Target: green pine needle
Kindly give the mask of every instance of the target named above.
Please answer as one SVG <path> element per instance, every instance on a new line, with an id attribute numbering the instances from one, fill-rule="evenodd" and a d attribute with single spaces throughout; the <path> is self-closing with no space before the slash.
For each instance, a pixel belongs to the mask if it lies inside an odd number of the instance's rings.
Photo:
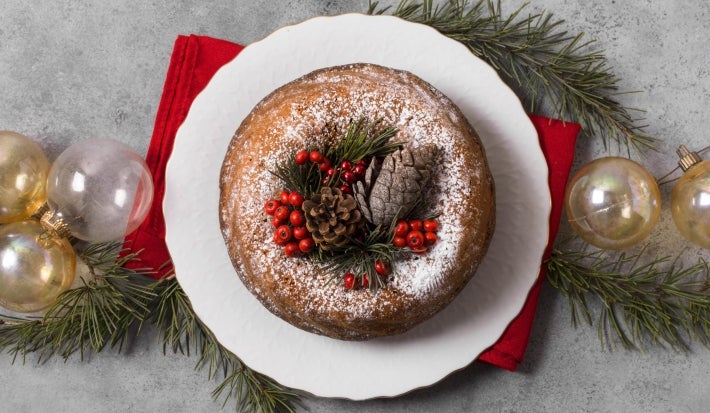
<path id="1" fill-rule="evenodd" d="M 136 271 L 123 268 L 124 263 L 137 259 L 137 254 L 126 254 L 119 259 L 120 243 L 108 243 L 90 247 L 81 254 L 93 275 L 93 279 L 82 279 L 81 286 L 63 293 L 53 305 L 47 309 L 44 316 L 23 318 L 1 317 L 0 328 L 0 350 L 8 351 L 16 357 L 21 356 L 23 360 L 31 353 L 37 353 L 39 361 L 58 355 L 66 359 L 78 351 L 82 360 L 88 352 L 100 352 L 106 345 L 117 346 L 119 350 L 130 340 L 132 330 L 137 335 L 148 314 L 150 305 L 155 296 L 146 276 L 147 271 Z"/>
<path id="2" fill-rule="evenodd" d="M 323 175 L 320 171 L 318 165 L 313 163 L 309 163 L 305 165 L 298 165 L 295 160 L 295 156 L 289 156 L 285 162 L 276 165 L 276 170 L 270 172 L 281 180 L 284 185 L 284 188 L 290 191 L 296 191 L 308 199 L 314 194 L 319 192 Z"/>
<path id="3" fill-rule="evenodd" d="M 378 157 L 382 158 L 400 148 L 402 143 L 390 143 L 389 140 L 397 133 L 397 128 L 388 126 L 384 127 L 381 124 L 381 120 L 376 120 L 369 123 L 364 119 L 360 119 L 355 121 L 351 121 L 343 138 L 337 141 L 335 145 L 326 151 L 326 156 L 335 161 L 336 165 L 345 160 L 356 162 L 369 157 Z"/>
<path id="4" fill-rule="evenodd" d="M 158 290 L 158 296 L 151 318 L 160 331 L 164 350 L 189 354 L 192 347 L 200 354 L 196 368 L 207 367 L 209 379 L 223 378 L 212 394 L 215 399 L 222 398 L 225 405 L 231 398 L 236 401 L 236 410 L 242 412 L 293 412 L 299 398 L 299 394 L 282 386 L 271 379 L 250 369 L 236 356 L 223 347 L 216 339 L 212 333 L 196 316 L 190 304 L 187 296 L 173 278 L 164 280 Z"/>
<path id="5" fill-rule="evenodd" d="M 593 325 L 596 318 L 599 339 L 604 347 L 613 348 L 620 343 L 625 349 L 643 349 L 647 343 L 658 346 L 669 346 L 675 349 L 687 350 L 690 342 L 696 340 L 706 346 L 710 345 L 710 268 L 704 259 L 686 268 L 679 264 L 679 258 L 661 257 L 646 263 L 640 262 L 645 256 L 645 250 L 633 255 L 620 254 L 614 259 L 609 259 L 604 251 L 593 251 L 555 250 L 551 258 L 547 261 L 548 281 L 568 298 L 573 326 L 583 322 Z M 592 298 L 600 303 L 599 314 L 595 318 L 589 302 Z"/>
<path id="6" fill-rule="evenodd" d="M 634 110 L 621 104 L 617 98 L 626 93 L 619 88 L 620 79 L 611 71 L 603 52 L 592 49 L 593 42 L 583 40 L 583 34 L 572 35 L 561 29 L 563 20 L 554 20 L 551 13 L 523 14 L 526 4 L 506 17 L 502 16 L 500 1 L 480 0 L 473 3 L 463 0 L 450 0 L 434 5 L 433 1 L 403 0 L 390 14 L 406 20 L 429 25 L 445 35 L 464 44 L 474 54 L 487 62 L 498 71 L 502 78 L 521 94 L 529 111 L 534 112 L 543 100 L 553 106 L 552 116 L 571 119 L 582 124 L 587 135 L 600 137 L 606 146 L 612 141 L 626 148 L 653 149 L 657 139 L 646 134 L 636 123 L 639 119 L 631 114 Z M 390 7 L 378 8 L 378 2 L 371 2 L 368 14 L 382 14 L 389 11 Z"/>
<path id="7" fill-rule="evenodd" d="M 164 352 L 171 351 L 189 355 L 194 351 L 200 355 L 195 368 L 207 367 L 209 379 L 218 379 L 220 372 L 223 380 L 213 394 L 215 398 L 223 396 L 225 403 L 234 398 L 236 411 L 293 412 L 299 395 L 268 378 L 251 370 L 236 357 L 219 344 L 209 330 L 196 316 L 187 297 L 171 274 L 157 282 L 145 276 L 155 273 L 148 269 L 133 270 L 124 268 L 124 264 L 138 259 L 139 254 L 121 250 L 121 243 L 92 244 L 80 254 L 81 259 L 87 264 L 92 278 L 82 280 L 81 285 L 62 294 L 42 317 L 20 317 L 0 316 L 0 349 L 24 360 L 31 354 L 36 354 L 38 363 L 57 355 L 66 360 L 77 352 L 82 360 L 89 353 L 99 353 L 108 345 L 120 352 L 133 336 L 140 333 L 143 323 L 148 322 L 155 324 L 159 332 Z"/>

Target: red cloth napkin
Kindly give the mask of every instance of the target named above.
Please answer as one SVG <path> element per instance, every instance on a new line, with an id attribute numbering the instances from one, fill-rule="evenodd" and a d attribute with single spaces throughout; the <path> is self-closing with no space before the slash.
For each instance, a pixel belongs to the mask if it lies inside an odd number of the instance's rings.
<path id="1" fill-rule="evenodd" d="M 566 185 L 573 160 L 577 135 L 581 127 L 577 124 L 547 118 L 530 114 L 530 118 L 537 131 L 542 150 L 548 164 L 549 172 L 548 178 L 552 202 L 550 215 L 548 243 L 544 252 L 543 261 L 549 257 L 558 230 L 562 212 Z M 508 326 L 499 341 L 479 356 L 479 360 L 513 371 L 522 361 L 529 340 L 541 288 L 545 277 L 546 269 L 543 262 L 538 278 L 534 284 L 520 313 Z"/>
<path id="2" fill-rule="evenodd" d="M 160 104 L 157 113 L 154 131 L 147 153 L 146 160 L 153 174 L 155 189 L 154 203 L 147 219 L 137 230 L 127 236 L 126 240 L 133 251 L 141 250 L 141 261 L 131 263 L 135 268 L 148 266 L 161 269 L 154 276 L 158 279 L 171 269 L 170 258 L 164 239 L 165 227 L 162 205 L 165 179 L 165 167 L 171 153 L 176 133 L 186 116 L 193 100 L 203 89 L 217 70 L 237 55 L 244 47 L 233 43 L 204 36 L 178 36 L 175 43 Z M 552 197 L 552 211 L 550 219 L 550 240 L 544 256 L 548 256 L 560 221 L 565 186 L 573 159 L 576 137 L 581 126 L 532 115 L 531 119 L 537 130 L 542 148 L 550 169 L 550 185 Z M 528 342 L 540 290 L 544 276 L 544 265 L 540 275 L 530 293 L 522 311 L 510 324 L 498 342 L 480 356 L 480 360 L 513 371 L 522 360 Z"/>

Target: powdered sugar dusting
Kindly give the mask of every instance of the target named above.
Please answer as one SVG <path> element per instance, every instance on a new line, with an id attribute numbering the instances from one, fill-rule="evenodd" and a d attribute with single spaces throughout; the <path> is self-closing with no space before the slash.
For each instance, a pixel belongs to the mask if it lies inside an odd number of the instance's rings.
<path id="1" fill-rule="evenodd" d="M 486 248 L 490 217 L 486 211 L 472 211 L 471 198 L 491 190 L 485 159 L 472 153 L 481 150 L 468 134 L 468 126 L 460 113 L 447 98 L 406 72 L 392 71 L 369 65 L 358 65 L 336 73 L 323 71 L 313 73 L 301 84 L 281 88 L 261 102 L 247 119 L 231 144 L 223 169 L 223 177 L 233 177 L 222 189 L 221 217 L 223 232 L 237 271 L 250 289 L 272 311 L 301 327 L 341 338 L 369 336 L 369 328 L 400 321 L 390 329 L 398 332 L 436 313 L 464 286 Z M 398 131 L 394 139 L 415 147 L 424 144 L 435 144 L 438 150 L 430 184 L 425 195 L 427 210 L 439 213 L 438 241 L 428 253 L 394 262 L 394 275 L 385 289 L 373 294 L 366 290 L 348 291 L 337 282 L 328 283 L 329 276 L 308 259 L 289 259 L 272 240 L 274 228 L 262 209 L 265 201 L 276 196 L 282 188 L 281 183 L 269 170 L 299 149 L 318 147 L 342 135 L 351 120 L 362 118 L 369 120 L 381 119 L 384 124 L 396 126 Z M 345 331 L 340 326 L 343 322 L 351 327 Z M 475 257 L 473 268 L 469 257 Z M 257 225 L 244 225 L 245 220 Z"/>

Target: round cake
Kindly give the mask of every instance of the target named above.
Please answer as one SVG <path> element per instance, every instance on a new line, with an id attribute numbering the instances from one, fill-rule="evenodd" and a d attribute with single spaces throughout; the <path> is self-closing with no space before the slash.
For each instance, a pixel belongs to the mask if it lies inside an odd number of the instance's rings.
<path id="1" fill-rule="evenodd" d="M 358 63 L 316 70 L 273 91 L 254 107 L 238 128 L 228 148 L 221 171 L 219 215 L 223 236 L 236 272 L 250 292 L 272 313 L 303 330 L 343 340 L 363 340 L 402 333 L 443 310 L 469 282 L 486 252 L 496 224 L 494 185 L 483 147 L 473 128 L 453 102 L 431 85 L 409 72 L 371 64 Z M 327 184 L 333 168 L 317 156 L 299 160 L 299 153 L 335 153 L 355 123 L 371 125 L 373 130 L 387 128 L 393 133 L 384 146 L 389 154 L 383 159 L 373 155 L 357 163 L 367 167 L 367 173 L 345 188 Z M 416 179 L 427 176 L 416 190 L 420 197 L 406 218 L 399 209 L 390 226 L 382 217 L 378 226 L 373 225 L 378 208 L 368 186 L 375 181 L 395 192 L 398 186 L 381 184 L 390 161 L 403 165 L 425 152 L 430 155 L 426 171 L 418 174 Z M 280 204 L 278 200 L 290 183 L 283 178 L 304 173 L 317 174 L 323 185 L 287 210 L 309 220 L 307 224 L 293 221 L 286 230 L 272 208 Z M 356 273 L 355 287 L 347 268 L 349 258 L 380 249 L 366 247 L 371 238 L 389 239 L 396 245 L 401 221 L 408 230 L 405 244 L 385 249 L 393 254 L 381 274 L 382 262 L 378 259 L 369 275 Z M 292 240 L 298 230 L 308 226 L 306 237 L 317 242 L 298 256 L 277 240 L 281 235 Z M 329 215 L 338 237 L 324 231 L 328 221 L 312 223 L 328 202 L 339 202 L 339 210 Z M 334 165 L 339 182 L 352 182 L 347 173 L 353 165 Z M 410 235 L 426 233 L 426 248 Z M 377 276 L 377 289 L 360 287 L 373 284 Z M 431 228 L 419 229 L 423 219 Z M 364 205 L 372 195 L 372 206 Z M 401 173 L 392 166 L 392 175 Z M 430 243 L 429 231 L 435 231 Z"/>

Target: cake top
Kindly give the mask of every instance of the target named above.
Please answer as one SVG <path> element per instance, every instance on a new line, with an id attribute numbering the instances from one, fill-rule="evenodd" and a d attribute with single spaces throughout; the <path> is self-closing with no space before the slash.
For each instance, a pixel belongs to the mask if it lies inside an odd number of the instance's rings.
<path id="1" fill-rule="evenodd" d="M 443 306 L 438 304 L 422 310 L 422 304 L 441 301 L 447 304 L 471 277 L 487 247 L 492 231 L 493 213 L 492 182 L 483 150 L 472 129 L 456 106 L 440 92 L 410 73 L 366 64 L 354 64 L 316 71 L 278 89 L 259 103 L 242 124 L 231 143 L 223 168 L 221 219 L 225 241 L 234 240 L 230 254 L 240 276 L 250 275 L 248 288 L 273 312 L 283 312 L 282 302 L 301 303 L 308 318 L 321 314 L 352 320 L 369 318 L 378 313 L 417 311 L 431 315 Z M 264 214 L 265 202 L 278 199 L 283 189 L 303 195 L 303 219 L 328 212 L 324 200 L 347 210 L 353 198 L 362 217 L 355 231 L 346 235 L 346 245 L 330 248 L 318 242 L 305 258 L 289 259 L 285 247 L 276 244 L 274 216 Z M 418 161 L 422 153 L 431 153 L 425 169 L 412 168 L 428 178 L 417 191 L 419 196 L 409 213 L 393 216 L 379 213 L 383 208 L 371 205 L 363 208 L 363 202 L 373 204 L 378 199 L 371 181 L 388 179 L 400 182 L 383 184 L 386 200 L 398 197 L 389 193 L 400 186 L 410 189 L 400 165 Z M 374 273 L 377 254 L 368 255 L 367 266 L 348 269 L 328 259 L 329 254 L 354 255 L 361 245 L 382 244 L 393 245 L 398 221 L 408 221 L 408 232 L 435 233 L 434 241 L 428 245 L 414 243 L 388 249 L 387 272 L 379 277 Z M 351 159 L 341 157 L 343 139 L 357 125 L 367 125 L 366 141 L 389 129 L 392 133 L 382 144 L 387 150 Z M 331 161 L 336 181 L 326 182 L 329 167 L 321 170 L 322 162 L 307 161 L 300 165 L 294 161 L 300 152 L 319 152 Z M 312 172 L 317 179 L 304 187 L 296 188 L 283 176 L 298 170 Z M 360 174 L 350 183 L 341 164 L 347 160 L 355 167 L 363 159 L 371 180 Z M 259 224 L 247 230 L 233 222 L 236 217 L 253 220 Z M 364 272 L 368 274 L 368 285 L 382 287 L 376 292 L 362 288 Z M 308 229 L 311 235 L 328 225 L 313 221 Z M 435 231 L 427 231 L 420 227 L 425 220 L 435 222 Z M 349 287 L 345 275 L 355 273 L 354 287 Z M 322 196 L 320 188 L 334 188 L 327 194 Z M 383 236 L 371 235 L 382 229 Z M 407 210 L 408 206 L 399 206 L 396 210 Z M 294 235 L 284 234 L 292 242 Z M 289 213 L 300 210 L 291 206 Z M 292 231 L 299 225 L 289 225 Z"/>

